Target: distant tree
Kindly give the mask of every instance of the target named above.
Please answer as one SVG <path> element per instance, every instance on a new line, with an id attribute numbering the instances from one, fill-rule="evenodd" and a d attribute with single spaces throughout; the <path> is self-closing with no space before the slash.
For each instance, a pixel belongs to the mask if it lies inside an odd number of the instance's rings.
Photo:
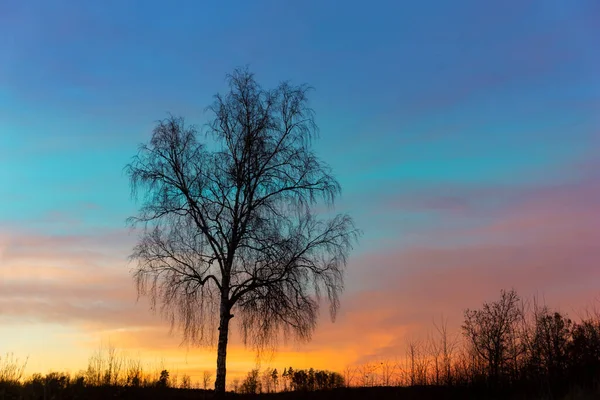
<path id="1" fill-rule="evenodd" d="M 240 389 L 241 393 L 248 394 L 258 394 L 262 393 L 262 386 L 259 377 L 259 369 L 252 369 L 248 374 L 244 381 L 242 383 Z"/>
<path id="2" fill-rule="evenodd" d="M 203 384 L 203 389 L 207 390 L 211 382 L 213 374 L 211 371 L 206 370 L 204 371 L 203 372 L 202 382 Z"/>
<path id="3" fill-rule="evenodd" d="M 239 378 L 234 378 L 232 382 L 232 388 L 233 392 L 238 393 L 240 392 L 240 382 Z"/>
<path id="4" fill-rule="evenodd" d="M 127 386 L 139 387 L 142 383 L 143 375 L 143 370 L 141 360 L 137 359 L 128 359 L 124 362 L 125 384 Z"/>
<path id="5" fill-rule="evenodd" d="M 309 391 L 330 389 L 345 386 L 344 377 L 338 373 L 310 368 L 306 370 L 302 369 L 294 370 L 291 366 L 289 369 L 285 368 L 282 377 L 290 378 L 290 389 L 296 391 Z M 262 387 L 263 392 L 269 392 L 274 388 L 273 383 L 278 380 L 274 378 L 276 370 L 267 369 L 263 374 Z M 265 382 L 269 382 L 270 388 L 266 387 Z"/>
<path id="6" fill-rule="evenodd" d="M 182 377 L 181 382 L 179 386 L 182 389 L 190 389 L 192 385 L 191 384 L 191 379 L 189 375 L 185 374 Z"/>
<path id="7" fill-rule="evenodd" d="M 392 363 L 388 360 L 385 360 L 380 363 L 381 375 L 381 386 L 390 386 L 393 382 L 393 378 L 397 371 L 399 366 L 397 362 Z"/>
<path id="8" fill-rule="evenodd" d="M 21 381 L 27 364 L 28 359 L 21 361 L 12 353 L 7 353 L 3 355 L 0 353 L 0 382 L 7 383 L 15 384 Z"/>
<path id="9" fill-rule="evenodd" d="M 363 363 L 359 368 L 360 385 L 363 387 L 367 387 L 374 386 L 377 372 L 377 365 L 371 362 Z"/>
<path id="10" fill-rule="evenodd" d="M 272 370 L 271 375 L 271 379 L 273 383 L 274 387 L 274 390 L 277 391 L 278 389 L 279 378 L 277 369 L 276 368 Z"/>
<path id="11" fill-rule="evenodd" d="M 69 383 L 69 377 L 65 374 L 57 372 L 49 372 L 44 378 L 44 386 L 46 394 L 48 397 L 52 398 L 62 391 L 63 391 L 68 387 Z"/>
<path id="12" fill-rule="evenodd" d="M 304 391 L 308 390 L 308 376 L 307 371 L 300 369 L 298 369 L 293 372 L 292 377 L 292 386 L 293 390 L 298 391 Z"/>
<path id="13" fill-rule="evenodd" d="M 281 379 L 283 383 L 283 391 L 287 391 L 288 389 L 288 373 L 287 368 L 284 368 L 284 370 L 281 376 Z"/>
<path id="14" fill-rule="evenodd" d="M 156 386 L 161 388 L 165 388 L 170 386 L 169 372 L 166 370 L 162 370 L 160 374 L 159 378 L 156 384 Z"/>
<path id="15" fill-rule="evenodd" d="M 428 382 L 428 376 L 430 360 L 427 353 L 422 347 L 423 343 L 418 340 L 410 340 L 407 345 L 407 359 L 406 361 L 407 365 L 406 369 L 408 376 L 408 382 L 411 386 L 416 385 L 426 385 Z"/>
<path id="16" fill-rule="evenodd" d="M 509 351 L 511 344 L 514 340 L 515 326 L 522 318 L 522 310 L 519 306 L 520 298 L 514 290 L 506 292 L 502 289 L 500 300 L 492 303 L 484 303 L 483 308 L 479 310 L 465 310 L 465 322 L 462 327 L 464 334 L 477 355 L 483 359 L 487 365 L 487 372 L 493 383 L 497 383 L 501 375 L 503 368 L 511 358 Z"/>
<path id="17" fill-rule="evenodd" d="M 284 386 L 285 386 L 284 390 L 293 390 L 293 382 L 294 370 L 290 365 L 290 367 L 286 369 L 288 370 L 284 369 L 283 377 L 284 379 Z"/>
<path id="18" fill-rule="evenodd" d="M 315 372 L 313 368 L 310 368 L 307 373 L 307 386 L 308 390 L 312 390 L 311 391 L 315 389 L 315 383 L 316 385 L 315 378 Z"/>
<path id="19" fill-rule="evenodd" d="M 273 380 L 273 369 L 269 368 L 266 368 L 262 373 L 261 379 L 263 392 L 268 393 L 270 393 L 275 392 L 275 388 Z"/>
<path id="20" fill-rule="evenodd" d="M 336 372 L 331 372 L 329 376 L 329 382 L 330 388 L 338 388 L 345 387 L 346 385 L 344 378 L 342 375 Z"/>
<path id="21" fill-rule="evenodd" d="M 600 319 L 587 318 L 573 325 L 572 329 L 571 340 L 568 346 L 568 358 L 570 365 L 571 382 L 583 385 L 589 385 L 597 381 L 599 375 L 600 377 Z"/>
<path id="22" fill-rule="evenodd" d="M 354 379 L 355 376 L 357 372 L 357 368 L 350 365 L 347 365 L 344 370 L 344 374 L 343 377 L 345 384 L 346 388 L 352 386 Z"/>
<path id="23" fill-rule="evenodd" d="M 448 321 L 442 317 L 439 324 L 434 321 L 434 327 L 437 333 L 431 339 L 431 350 L 433 358 L 435 379 L 434 380 L 436 384 L 452 385 L 452 359 L 458 343 L 456 336 L 449 336 L 447 327 Z"/>
<path id="24" fill-rule="evenodd" d="M 349 215 L 339 214 L 330 219 L 318 219 L 312 208 L 320 201 L 332 206 L 341 188 L 327 165 L 314 154 L 310 144 L 318 131 L 307 98 L 308 87 L 283 83 L 273 90 L 262 89 L 249 71 L 237 69 L 228 78 L 230 90 L 226 96 L 216 95 L 214 104 L 208 108 L 213 117 L 207 128 L 215 142 L 202 143 L 196 129 L 185 125 L 183 119 L 172 117 L 158 123 L 149 142 L 141 146 L 138 154 L 126 168 L 134 195 L 142 192 L 143 203 L 137 216 L 130 218 L 132 225 L 142 225 L 143 233 L 131 257 L 138 262 L 135 271 L 138 293 L 150 296 L 154 308 L 157 302 L 173 326 L 178 326 L 183 332 L 184 340 L 199 344 L 214 343 L 214 328 L 218 327 L 217 368 L 215 387 L 217 395 L 225 393 L 226 359 L 230 320 L 237 314 L 244 342 L 258 349 L 268 345 L 274 346 L 279 332 L 304 340 L 309 340 L 316 325 L 319 299 L 323 292 L 327 294 L 332 320 L 339 305 L 339 295 L 343 288 L 343 273 L 349 251 L 358 234 Z"/>
<path id="25" fill-rule="evenodd" d="M 313 388 L 319 390 L 328 388 L 328 375 L 326 371 L 322 371 L 318 370 L 313 372 L 314 380 L 314 384 Z"/>
<path id="26" fill-rule="evenodd" d="M 543 377 L 548 380 L 555 381 L 563 378 L 568 366 L 569 353 L 569 348 L 573 327 L 573 322 L 558 312 L 551 312 L 548 307 L 537 307 L 537 304 L 533 312 L 534 320 L 533 331 L 529 334 L 527 342 L 528 351 L 529 355 L 528 360 L 528 373 L 536 378 Z"/>

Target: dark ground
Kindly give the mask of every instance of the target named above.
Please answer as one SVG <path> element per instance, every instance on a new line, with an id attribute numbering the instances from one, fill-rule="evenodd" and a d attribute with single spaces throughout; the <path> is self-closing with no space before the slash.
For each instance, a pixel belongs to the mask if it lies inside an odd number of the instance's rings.
<path id="1" fill-rule="evenodd" d="M 227 399 L 234 400 L 255 399 L 278 400 L 290 400 L 313 399 L 320 400 L 331 399 L 335 400 L 350 399 L 369 399 L 436 400 L 440 399 L 457 400 L 475 400 L 484 399 L 497 400 L 503 399 L 516 400 L 535 399 L 580 400 L 600 399 L 600 392 L 594 393 L 573 389 L 566 393 L 559 396 L 522 393 L 518 394 L 506 392 L 502 393 L 494 393 L 488 390 L 480 390 L 472 388 L 424 386 L 426 387 L 381 387 L 359 388 L 343 388 L 324 391 L 306 392 L 289 392 L 255 395 L 247 395 L 228 393 Z M 69 400 L 142 399 L 209 400 L 214 398 L 214 392 L 195 389 L 145 388 L 119 387 L 73 387 L 51 390 L 51 388 L 18 387 L 0 386 L 0 400 Z"/>

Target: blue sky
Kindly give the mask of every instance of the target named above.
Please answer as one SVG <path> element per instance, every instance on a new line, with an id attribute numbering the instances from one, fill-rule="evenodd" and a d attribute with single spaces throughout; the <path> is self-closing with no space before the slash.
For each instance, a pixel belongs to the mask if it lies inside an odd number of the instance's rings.
<path id="1" fill-rule="evenodd" d="M 446 270 L 462 266 L 417 254 L 415 249 L 444 247 L 466 261 L 474 246 L 483 246 L 496 258 L 496 248 L 527 232 L 527 240 L 542 237 L 549 229 L 563 239 L 563 256 L 572 260 L 576 237 L 600 237 L 589 222 L 597 219 L 598 157 L 600 90 L 600 4 L 595 1 L 422 1 L 418 2 L 238 1 L 102 1 L 5 1 L 0 4 L 0 231 L 0 251 L 22 255 L 0 258 L 5 288 L 28 281 L 26 273 L 14 274 L 33 259 L 43 275 L 45 262 L 55 265 L 74 258 L 69 248 L 76 247 L 83 254 L 116 254 L 105 261 L 109 269 L 128 274 L 126 256 L 133 239 L 125 235 L 110 248 L 104 240 L 125 230 L 125 218 L 135 212 L 123 168 L 142 141 L 149 140 L 154 122 L 170 113 L 185 116 L 190 123 L 204 124 L 213 94 L 226 89 L 224 77 L 236 67 L 247 65 L 267 88 L 283 80 L 313 85 L 312 102 L 322 134 L 316 146 L 319 155 L 332 165 L 344 189 L 339 209 L 351 212 L 365 233 L 348 273 L 350 321 L 354 309 L 351 297 L 379 284 L 378 275 L 406 279 L 403 272 L 418 266 L 424 274 L 436 265 Z M 21 299 L 7 295 L 2 299 L 6 318 L 26 312 L 28 323 L 49 324 Z M 43 298 L 56 315 L 63 315 L 65 301 L 56 293 Z M 559 282 L 550 280 L 545 284 L 523 284 L 524 291 L 553 290 Z M 508 266 L 493 265 L 508 283 L 521 281 Z M 592 273 L 591 265 L 583 255 L 580 261 L 582 286 Z M 38 244 L 54 248 L 53 258 L 35 259 Z M 508 249 L 513 261 L 525 269 L 531 262 Z M 458 309 L 480 300 L 475 296 L 448 305 Z M 532 258 L 542 255 L 547 242 L 531 246 Z M 377 273 L 369 273 L 371 260 L 384 256 Z M 535 260 L 553 271 L 562 267 L 547 260 Z M 82 331 L 81 321 L 67 320 L 68 327 Z M 560 301 L 574 298 L 575 288 L 569 295 L 560 290 Z M 556 215 L 559 220 L 549 228 L 543 222 Z M 592 296 L 600 289 L 587 285 L 585 294 Z M 373 283 L 364 282 L 364 275 L 375 275 Z M 474 260 L 487 262 L 485 256 L 477 253 Z M 102 280 L 104 269 L 92 270 Z"/>

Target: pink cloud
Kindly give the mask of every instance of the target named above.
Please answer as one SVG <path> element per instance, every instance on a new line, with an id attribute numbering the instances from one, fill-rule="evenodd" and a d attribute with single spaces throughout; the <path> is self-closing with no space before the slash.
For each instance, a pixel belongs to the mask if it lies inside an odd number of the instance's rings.
<path id="1" fill-rule="evenodd" d="M 486 216 L 479 205 L 493 199 L 484 222 L 475 227 L 432 228 L 422 234 L 418 243 L 364 254 L 351 260 L 347 285 L 354 290 L 344 296 L 342 314 L 339 324 L 328 328 L 327 337 L 343 336 L 345 332 L 364 332 L 364 336 L 376 337 L 385 332 L 392 332 L 396 338 L 386 342 L 358 341 L 364 359 L 380 357 L 387 352 L 404 352 L 407 335 L 423 336 L 426 331 L 432 329 L 432 319 L 445 315 L 457 332 L 465 309 L 479 307 L 483 301 L 494 300 L 501 289 L 515 288 L 525 299 L 537 295 L 545 297 L 549 305 L 558 307 L 573 316 L 596 299 L 600 293 L 600 267 L 600 186 L 597 180 L 587 177 L 575 182 L 548 187 L 500 189 L 488 188 L 464 188 L 461 200 L 448 202 L 448 209 L 452 210 L 452 204 L 470 204 L 463 209 L 468 217 Z M 388 206 L 428 209 L 446 194 L 443 187 L 438 194 L 425 191 L 406 197 Z M 440 222 L 449 216 L 442 213 Z"/>
<path id="2" fill-rule="evenodd" d="M 425 231 L 418 242 L 400 248 L 392 245 L 351 258 L 347 279 L 348 289 L 342 299 L 342 308 L 335 323 L 329 323 L 325 308 L 312 341 L 305 344 L 281 343 L 281 355 L 273 362 L 283 363 L 287 360 L 339 369 L 348 364 L 404 356 L 408 338 L 424 338 L 433 328 L 432 322 L 443 315 L 448 318 L 452 332 L 459 333 L 464 309 L 479 307 L 483 301 L 494 300 L 501 289 L 515 288 L 525 299 L 537 294 L 545 297 L 549 305 L 558 307 L 572 315 L 594 300 L 600 292 L 600 269 L 596 263 L 600 258 L 600 191 L 595 180 L 586 178 L 577 182 L 549 187 L 524 189 L 465 188 L 460 190 L 441 187 L 440 193 L 425 190 L 390 205 L 441 210 L 440 222 L 449 209 L 452 218 L 486 215 L 482 209 L 490 212 L 478 227 L 454 226 L 450 228 Z M 127 348 L 174 350 L 180 343 L 179 333 L 169 336 L 169 323 L 149 311 L 146 299 L 136 302 L 135 289 L 127 268 L 126 256 L 135 238 L 126 232 L 106 232 L 97 236 L 51 236 L 4 233 L 0 239 L 2 251 L 0 269 L 4 278 L 0 283 L 0 308 L 3 321 L 30 321 L 38 323 L 59 323 L 78 327 L 89 333 L 108 331 Z M 231 342 L 239 357 L 245 357 L 234 319 Z M 453 214 L 457 203 L 464 214 Z M 332 352 L 336 354 L 335 361 L 331 361 Z M 448 194 L 464 196 L 454 198 Z"/>
<path id="3" fill-rule="evenodd" d="M 141 318 L 147 309 L 147 304 L 136 304 L 136 293 L 129 271 L 127 257 L 134 239 L 127 231 L 101 231 L 93 235 L 50 235 L 26 233 L 15 230 L 0 233 L 0 300 L 1 308 L 0 318 L 6 319 L 45 322 L 75 323 L 89 321 L 114 326 L 120 324 L 148 323 L 148 319 Z"/>

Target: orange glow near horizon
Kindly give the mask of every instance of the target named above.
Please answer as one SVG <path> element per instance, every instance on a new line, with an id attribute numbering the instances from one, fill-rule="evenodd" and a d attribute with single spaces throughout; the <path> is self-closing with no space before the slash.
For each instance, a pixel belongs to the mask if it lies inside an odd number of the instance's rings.
<path id="1" fill-rule="evenodd" d="M 341 299 L 341 307 L 335 323 L 330 323 L 326 307 L 322 309 L 312 340 L 307 343 L 282 343 L 277 352 L 257 360 L 255 352 L 243 348 L 234 322 L 232 326 L 228 359 L 229 380 L 241 377 L 257 366 L 328 369 L 340 372 L 350 365 L 403 359 L 410 340 L 425 340 L 443 316 L 448 321 L 450 334 L 459 335 L 465 308 L 479 308 L 484 301 L 496 300 L 500 290 L 514 288 L 525 300 L 537 296 L 549 305 L 576 319 L 587 306 L 593 307 L 599 295 L 600 269 L 596 265 L 600 255 L 599 192 L 593 183 L 583 180 L 569 185 L 526 191 L 515 196 L 520 200 L 498 210 L 494 216 L 478 224 L 434 229 L 414 242 L 399 244 L 384 242 L 381 248 L 358 250 L 350 259 L 347 271 L 347 288 Z M 149 371 L 161 365 L 180 374 L 186 373 L 198 380 L 204 370 L 215 371 L 216 350 L 208 348 L 181 347 L 179 332 L 169 333 L 169 324 L 152 312 L 147 298 L 137 298 L 126 258 L 137 238 L 125 229 L 100 229 L 92 234 L 64 235 L 1 227 L 0 232 L 0 354 L 13 353 L 22 360 L 28 357 L 26 373 L 67 371 L 73 374 L 87 367 L 88 359 L 103 345 L 111 344 L 125 356 L 140 359 Z M 474 189 L 473 197 L 482 195 Z"/>
<path id="2" fill-rule="evenodd" d="M 148 373 L 165 367 L 171 374 L 201 380 L 204 371 L 216 372 L 217 348 L 187 347 L 149 298 L 137 294 L 135 253 L 141 243 L 175 254 L 197 269 L 210 263 L 207 272 L 171 281 L 209 285 L 212 296 L 227 283 L 216 264 L 234 260 L 235 268 L 258 267 L 259 272 L 229 292 L 230 300 L 252 297 L 241 285 L 267 290 L 263 281 L 281 278 L 264 259 L 282 261 L 298 250 L 326 268 L 347 261 L 338 314 L 331 323 L 325 288 L 315 330 L 309 342 L 280 341 L 277 351 L 260 355 L 244 347 L 237 327 L 239 303 L 233 306 L 227 361 L 229 383 L 255 368 L 315 368 L 343 373 L 350 366 L 380 365 L 387 361 L 404 363 L 410 342 L 425 346 L 443 319 L 451 336 L 461 341 L 465 311 L 499 299 L 500 291 L 514 289 L 524 301 L 538 301 L 576 321 L 589 310 L 600 310 L 600 1 L 439 1 L 434 7 L 423 1 L 269 1 L 261 7 L 250 1 L 185 1 L 174 7 L 158 1 L 0 1 L 0 357 L 11 353 L 26 364 L 25 374 L 84 371 L 95 353 L 112 345 L 125 359 L 139 360 Z M 143 227 L 165 227 L 171 240 L 187 240 L 174 247 L 140 236 Z M 345 241 L 348 218 L 324 222 L 337 214 L 349 216 L 360 235 L 350 250 Z M 342 288 L 338 273 L 330 270 L 309 274 Z M 221 245 L 197 237 L 212 232 Z M 297 217 L 307 206 L 315 218 Z M 153 252 L 137 251 L 160 263 Z M 191 223 L 176 224 L 175 213 Z M 144 171 L 135 171 L 136 153 Z"/>
<path id="3" fill-rule="evenodd" d="M 8 327 L 0 329 L 0 338 L 19 336 L 20 340 L 12 340 L 13 348 L 0 355 L 12 354 L 21 362 L 26 362 L 25 375 L 29 376 L 35 373 L 64 372 L 74 375 L 86 370 L 89 358 L 101 352 L 105 357 L 108 347 L 114 348 L 123 360 L 141 360 L 145 373 L 155 374 L 157 370 L 166 369 L 177 376 L 189 375 L 193 381 L 199 381 L 204 371 L 215 372 L 216 350 L 212 348 L 186 347 L 178 346 L 177 338 L 162 332 L 156 332 L 156 336 L 165 342 L 162 349 L 154 349 L 143 346 L 135 346 L 130 337 L 122 340 L 118 332 L 104 333 L 96 333 L 75 329 L 66 329 L 57 325 L 45 324 Z M 343 368 L 355 359 L 356 353 L 350 351 L 346 353 L 336 351 L 316 350 L 308 352 L 286 348 L 273 352 L 265 351 L 259 358 L 256 352 L 237 345 L 228 347 L 228 380 L 245 377 L 248 371 L 255 368 L 276 368 L 282 372 L 286 367 L 324 369 L 341 372 Z"/>
<path id="4" fill-rule="evenodd" d="M 253 351 L 244 349 L 234 323 L 228 354 L 229 380 L 241 377 L 258 365 L 263 366 L 325 369 L 341 372 L 346 366 L 404 358 L 408 340 L 424 340 L 443 315 L 448 320 L 450 333 L 459 335 L 463 309 L 479 307 L 483 301 L 494 300 L 501 289 L 514 287 L 525 299 L 538 294 L 550 305 L 575 317 L 585 306 L 592 305 L 599 295 L 595 283 L 600 281 L 600 270 L 594 264 L 600 253 L 593 241 L 599 236 L 593 217 L 596 207 L 572 210 L 554 207 L 551 196 L 535 203 L 537 208 L 528 205 L 477 231 L 455 232 L 453 239 L 466 235 L 493 242 L 498 235 L 510 239 L 516 234 L 524 235 L 527 247 L 510 243 L 466 245 L 460 248 L 417 246 L 383 252 L 360 254 L 352 259 L 348 269 L 348 281 L 354 282 L 342 297 L 342 307 L 335 323 L 331 323 L 324 308 L 312 340 L 304 344 L 282 343 L 278 351 L 259 360 Z M 2 234 L 2 279 L 0 283 L 0 305 L 5 311 L 0 331 L 0 355 L 11 351 L 22 360 L 29 356 L 26 373 L 58 371 L 77 372 L 86 368 L 89 357 L 103 345 L 111 344 L 125 356 L 140 359 L 149 371 L 161 366 L 199 381 L 203 371 L 215 369 L 216 350 L 208 348 L 182 348 L 177 330 L 169 335 L 169 324 L 151 312 L 146 298 L 136 299 L 135 288 L 123 260 L 133 239 L 122 232 L 104 233 L 109 242 L 88 238 L 62 240 L 47 236 L 19 234 Z M 563 268 L 568 257 L 570 269 Z M 522 215 L 527 215 L 526 222 L 520 223 Z M 563 203 L 562 193 L 555 201 Z"/>

